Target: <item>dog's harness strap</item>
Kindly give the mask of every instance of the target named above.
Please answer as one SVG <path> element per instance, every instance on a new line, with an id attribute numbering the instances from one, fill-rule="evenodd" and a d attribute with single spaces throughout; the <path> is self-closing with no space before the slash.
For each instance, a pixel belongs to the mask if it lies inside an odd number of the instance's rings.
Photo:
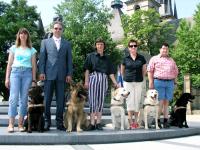
<path id="1" fill-rule="evenodd" d="M 144 107 L 143 108 L 146 106 L 158 106 L 158 105 L 146 104 L 142 106 Z"/>
<path id="2" fill-rule="evenodd" d="M 186 107 L 180 106 L 179 107 L 175 107 L 174 110 L 175 113 L 178 109 L 186 109 Z"/>
<path id="3" fill-rule="evenodd" d="M 113 98 L 113 100 L 117 101 L 121 101 L 116 99 L 116 98 Z"/>
<path id="4" fill-rule="evenodd" d="M 28 107 L 40 107 L 44 106 L 44 104 L 29 104 Z"/>
<path id="5" fill-rule="evenodd" d="M 123 107 L 125 105 L 121 104 L 111 104 L 111 108 L 113 106 L 122 106 Z"/>

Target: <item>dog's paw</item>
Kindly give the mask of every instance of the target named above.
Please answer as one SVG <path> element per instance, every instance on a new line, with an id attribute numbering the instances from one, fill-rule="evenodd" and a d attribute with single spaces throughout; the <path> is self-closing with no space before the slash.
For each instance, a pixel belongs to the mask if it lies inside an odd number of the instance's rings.
<path id="1" fill-rule="evenodd" d="M 77 132 L 82 132 L 83 130 L 79 128 L 78 130 L 77 128 Z"/>
<path id="2" fill-rule="evenodd" d="M 73 132 L 72 131 L 72 129 L 68 128 L 66 131 L 69 133 Z"/>
<path id="3" fill-rule="evenodd" d="M 145 126 L 145 129 L 148 130 L 149 129 L 148 126 Z"/>
<path id="4" fill-rule="evenodd" d="M 124 128 L 119 129 L 122 130 L 124 130 Z"/>
<path id="5" fill-rule="evenodd" d="M 156 130 L 159 130 L 160 129 L 157 125 L 156 128 Z"/>
<path id="6" fill-rule="evenodd" d="M 189 128 L 189 126 L 187 125 L 185 125 L 185 128 Z"/>

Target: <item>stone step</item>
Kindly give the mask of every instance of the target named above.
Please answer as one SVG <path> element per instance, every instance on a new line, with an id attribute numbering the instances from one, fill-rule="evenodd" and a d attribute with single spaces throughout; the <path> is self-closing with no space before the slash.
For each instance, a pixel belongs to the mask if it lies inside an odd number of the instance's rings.
<path id="1" fill-rule="evenodd" d="M 8 106 L 0 106 L 0 114 L 3 115 L 3 114 L 7 115 L 8 111 Z M 110 112 L 110 108 L 104 108 L 103 111 L 103 115 L 110 115 L 111 113 Z M 52 115 L 55 115 L 56 113 L 56 107 L 51 107 L 51 111 Z M 89 113 L 89 108 L 87 107 L 85 107 L 84 110 L 86 113 Z"/>
<path id="2" fill-rule="evenodd" d="M 8 125 L 8 116 L 6 115 L 0 115 L 0 127 L 4 126 L 3 127 L 9 126 Z M 108 124 L 112 122 L 111 120 L 111 116 L 102 116 L 102 124 Z M 52 127 L 55 127 L 56 126 L 55 115 L 52 115 L 51 119 Z M 16 127 L 18 122 L 18 117 L 16 117 L 15 124 Z M 89 121 L 89 116 L 88 119 Z"/>
<path id="3" fill-rule="evenodd" d="M 93 130 L 95 131 L 88 131 L 78 132 L 80 133 L 75 132 L 67 133 L 63 131 L 59 131 L 54 128 L 51 128 L 51 130 L 43 133 L 33 132 L 34 133 L 18 132 L 16 128 L 14 133 L 8 133 L 6 127 L 1 127 L 0 130 L 0 145 L 29 145 L 27 144 L 36 145 L 45 145 L 66 144 L 97 144 L 116 143 L 129 142 L 148 141 L 152 141 L 164 139 L 175 138 L 189 136 L 196 135 L 200 134 L 200 128 L 193 128 L 195 127 L 187 128 L 181 128 L 183 129 L 173 127 L 169 129 L 163 129 L 159 130 L 151 129 L 150 130 L 140 129 L 131 130 L 117 131 L 114 130 L 108 126 L 105 126 L 103 131 Z"/>
<path id="4" fill-rule="evenodd" d="M 1 108 L 2 107 L 7 106 L 8 108 L 8 101 L 4 101 L 0 102 L 0 110 Z M 104 106 L 104 108 L 110 108 L 110 104 L 105 103 Z M 50 106 L 55 107 L 56 105 L 56 101 L 52 101 L 52 105 Z M 90 107 L 88 105 L 88 101 L 85 105 L 85 107 Z"/>

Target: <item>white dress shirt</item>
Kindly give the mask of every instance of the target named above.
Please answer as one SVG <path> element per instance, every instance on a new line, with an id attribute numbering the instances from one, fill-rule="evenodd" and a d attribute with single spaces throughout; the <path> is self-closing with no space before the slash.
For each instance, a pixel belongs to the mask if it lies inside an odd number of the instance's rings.
<path id="1" fill-rule="evenodd" d="M 61 38 L 62 37 L 58 38 L 54 36 L 53 37 L 53 38 L 55 42 L 58 52 L 60 48 Z"/>

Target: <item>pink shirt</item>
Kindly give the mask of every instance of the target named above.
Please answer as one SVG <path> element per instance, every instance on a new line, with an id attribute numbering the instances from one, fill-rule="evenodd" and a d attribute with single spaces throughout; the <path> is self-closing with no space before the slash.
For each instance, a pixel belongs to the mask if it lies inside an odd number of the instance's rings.
<path id="1" fill-rule="evenodd" d="M 178 70 L 177 66 L 175 62 L 172 58 L 168 57 L 161 57 L 160 54 L 159 55 L 153 56 L 150 60 L 149 64 L 147 68 L 147 71 L 151 72 L 152 74 L 153 72 L 153 76 L 154 78 L 163 79 L 175 79 L 178 75 Z"/>

